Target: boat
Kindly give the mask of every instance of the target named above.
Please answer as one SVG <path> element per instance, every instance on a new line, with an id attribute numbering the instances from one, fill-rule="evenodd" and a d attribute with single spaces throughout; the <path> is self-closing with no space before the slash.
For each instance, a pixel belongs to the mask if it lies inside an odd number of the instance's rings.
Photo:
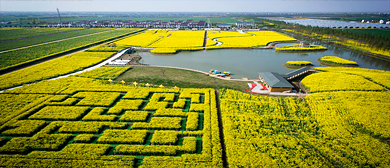
<path id="1" fill-rule="evenodd" d="M 230 76 L 231 75 L 230 71 L 220 71 L 213 69 L 212 68 L 209 72 L 209 74 L 214 75 L 221 77 Z"/>

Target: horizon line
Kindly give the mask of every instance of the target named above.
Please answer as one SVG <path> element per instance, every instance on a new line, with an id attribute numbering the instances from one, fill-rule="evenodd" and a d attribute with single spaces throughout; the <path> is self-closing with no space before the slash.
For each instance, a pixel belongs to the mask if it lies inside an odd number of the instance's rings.
<path id="1" fill-rule="evenodd" d="M 364 12 L 252 12 L 254 11 L 247 12 L 239 11 L 241 12 L 235 11 L 236 12 L 228 11 L 185 11 L 61 11 L 64 12 L 107 12 L 126 13 L 313 13 L 330 14 L 334 14 L 349 13 L 358 14 L 375 13 L 379 13 L 390 14 L 390 12 L 386 11 L 381 11 L 383 12 L 378 11 Z M 52 12 L 56 13 L 56 10 L 50 11 L 10 11 L 2 10 L 0 13 L 5 12 Z"/>

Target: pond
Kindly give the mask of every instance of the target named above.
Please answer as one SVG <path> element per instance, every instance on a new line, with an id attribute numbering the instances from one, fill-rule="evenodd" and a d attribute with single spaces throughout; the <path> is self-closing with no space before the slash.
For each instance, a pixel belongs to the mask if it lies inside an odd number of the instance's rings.
<path id="1" fill-rule="evenodd" d="M 230 71 L 233 75 L 231 77 L 237 79 L 241 78 L 258 79 L 258 72 L 266 72 L 270 71 L 284 74 L 293 70 L 287 68 L 283 65 L 288 61 L 299 61 L 303 60 L 312 62 L 316 66 L 323 66 L 316 60 L 323 56 L 338 56 L 342 58 L 354 61 L 358 63 L 359 67 L 364 68 L 386 70 L 390 70 L 390 62 L 375 58 L 366 56 L 359 53 L 324 44 L 312 42 L 312 44 L 322 45 L 328 48 L 329 50 L 313 52 L 303 52 L 299 53 L 293 52 L 276 52 L 270 49 L 231 49 L 207 50 L 188 52 L 182 52 L 172 55 L 159 55 L 146 52 L 140 52 L 138 53 L 142 58 L 144 64 L 179 67 L 199 70 L 207 72 L 211 69 L 216 69 L 222 71 Z M 288 44 L 279 44 L 279 46 L 286 45 L 290 45 Z"/>

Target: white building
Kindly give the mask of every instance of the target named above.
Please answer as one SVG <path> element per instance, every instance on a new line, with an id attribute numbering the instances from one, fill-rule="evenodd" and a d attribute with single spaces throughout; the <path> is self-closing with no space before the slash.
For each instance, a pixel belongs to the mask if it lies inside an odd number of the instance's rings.
<path id="1" fill-rule="evenodd" d="M 230 28 L 231 26 L 231 24 L 223 24 L 219 23 L 218 22 L 217 27 L 222 28 Z"/>
<path id="2" fill-rule="evenodd" d="M 238 27 L 253 27 L 258 26 L 253 22 L 248 22 L 244 21 L 246 22 L 238 22 L 234 24 Z"/>

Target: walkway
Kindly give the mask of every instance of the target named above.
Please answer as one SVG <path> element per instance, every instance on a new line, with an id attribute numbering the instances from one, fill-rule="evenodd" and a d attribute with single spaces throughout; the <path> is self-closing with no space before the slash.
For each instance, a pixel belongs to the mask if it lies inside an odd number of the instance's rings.
<path id="1" fill-rule="evenodd" d="M 155 48 L 140 47 L 132 47 L 133 49 L 144 50 L 151 50 Z"/>
<path id="2" fill-rule="evenodd" d="M 125 49 L 127 50 L 123 50 L 110 58 L 98 64 L 93 66 L 80 71 L 65 75 L 60 76 L 53 78 L 47 80 L 54 80 L 63 78 L 68 77 L 70 76 L 79 74 L 85 72 L 93 70 L 98 68 L 109 63 L 118 58 L 128 51 L 130 49 Z"/>
<path id="3" fill-rule="evenodd" d="M 70 76 L 79 74 L 84 72 L 93 70 L 98 68 L 118 58 L 128 51 L 130 49 L 125 49 L 127 50 L 123 50 L 110 58 L 98 64 L 91 67 L 87 68 L 83 70 L 68 74 L 62 75 L 57 77 L 51 78 L 44 80 L 32 83 L 33 84 L 45 81 L 49 81 L 63 78 L 68 77 Z M 18 86 L 14 87 L 3 90 L 0 90 L 0 93 L 5 92 L 3 91 L 11 90 L 25 86 L 29 85 L 31 84 L 24 84 L 26 85 Z"/>

